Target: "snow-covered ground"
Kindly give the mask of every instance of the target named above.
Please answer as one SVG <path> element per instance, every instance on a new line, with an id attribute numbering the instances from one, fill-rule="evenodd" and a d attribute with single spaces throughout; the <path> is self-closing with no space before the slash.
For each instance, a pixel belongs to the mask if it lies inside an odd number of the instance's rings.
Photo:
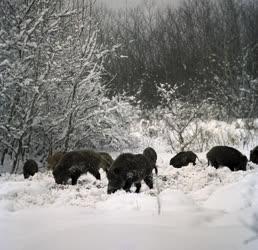
<path id="1" fill-rule="evenodd" d="M 39 173 L 28 180 L 24 180 L 22 175 L 13 175 L 5 174 L 0 177 L 0 234 L 1 250 L 35 250 L 52 249 L 56 250 L 75 249 L 108 249 L 112 250 L 157 249 L 199 249 L 218 249 L 222 250 L 237 249 L 258 249 L 258 239 L 254 237 L 258 232 L 258 167 L 249 163 L 249 171 L 231 172 L 228 168 L 215 169 L 208 166 L 203 153 L 199 155 L 200 160 L 196 166 L 190 165 L 181 169 L 175 169 L 168 164 L 171 155 L 164 153 L 158 154 L 159 176 L 155 180 L 155 190 L 150 190 L 144 184 L 140 194 L 120 192 L 107 196 L 107 180 L 103 171 L 101 181 L 97 181 L 89 174 L 81 177 L 77 186 L 60 186 L 55 184 L 51 173 Z"/>

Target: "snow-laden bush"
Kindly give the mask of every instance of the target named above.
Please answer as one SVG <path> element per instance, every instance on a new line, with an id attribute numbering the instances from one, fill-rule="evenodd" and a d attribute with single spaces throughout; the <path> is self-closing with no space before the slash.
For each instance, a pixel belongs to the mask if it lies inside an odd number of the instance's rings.
<path id="1" fill-rule="evenodd" d="M 226 145 L 236 147 L 244 147 L 251 148 L 257 144 L 258 137 L 257 128 L 248 129 L 245 124 L 245 120 L 239 119 L 231 122 L 227 122 L 215 120 L 201 120 L 190 122 L 182 135 L 185 142 L 191 142 L 183 150 L 192 150 L 196 152 L 203 152 L 208 150 L 217 145 Z M 153 118 L 153 120 L 147 120 L 143 119 L 132 127 L 132 130 L 136 136 L 140 139 L 140 148 L 142 149 L 147 146 L 152 146 L 167 152 L 178 152 L 183 148 L 177 138 L 179 132 L 172 130 L 170 125 L 169 127 L 164 119 L 157 119 Z M 172 116 L 168 118 L 173 121 L 174 117 Z"/>
<path id="2" fill-rule="evenodd" d="M 162 99 L 161 105 L 155 110 L 150 112 L 147 116 L 147 118 L 141 120 L 138 125 L 134 125 L 135 131 L 141 139 L 142 148 L 147 145 L 152 146 L 156 145 L 170 151 L 177 152 L 188 150 L 199 152 L 207 151 L 212 147 L 216 145 L 247 146 L 251 147 L 257 138 L 257 130 L 256 125 L 257 121 L 254 119 L 240 119 L 228 121 L 217 120 L 219 114 L 218 109 L 214 104 L 209 103 L 209 100 L 204 100 L 201 102 L 192 103 L 178 95 L 178 91 L 182 86 L 175 85 L 172 87 L 168 84 L 161 84 L 158 88 Z M 193 90 L 192 95 L 198 99 L 198 90 Z"/>

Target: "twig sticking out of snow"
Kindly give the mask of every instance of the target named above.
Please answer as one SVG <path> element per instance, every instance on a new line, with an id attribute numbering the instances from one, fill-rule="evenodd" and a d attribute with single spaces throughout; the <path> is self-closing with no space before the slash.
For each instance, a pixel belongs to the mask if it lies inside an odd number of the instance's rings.
<path id="1" fill-rule="evenodd" d="M 158 175 L 156 174 L 154 179 L 155 179 L 156 186 L 157 190 L 156 199 L 157 197 L 158 211 L 158 215 L 162 214 L 161 213 L 161 203 L 159 193 L 160 195 L 160 189 L 158 181 Z"/>

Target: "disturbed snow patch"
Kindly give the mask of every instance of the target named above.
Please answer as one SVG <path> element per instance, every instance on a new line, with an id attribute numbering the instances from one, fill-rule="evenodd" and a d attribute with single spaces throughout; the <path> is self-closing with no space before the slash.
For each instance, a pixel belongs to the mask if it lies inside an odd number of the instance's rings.
<path id="1" fill-rule="evenodd" d="M 12 175 L 6 174 L 0 177 L 0 207 L 7 211 L 16 211 L 22 209 L 36 207 L 56 207 L 73 206 L 93 208 L 108 210 L 128 210 L 157 212 L 157 193 L 160 192 L 159 199 L 162 205 L 162 211 L 180 209 L 186 210 L 204 206 L 211 207 L 217 205 L 219 210 L 223 208 L 223 204 L 227 204 L 222 197 L 227 200 L 226 195 L 235 195 L 235 200 L 241 199 L 241 202 L 248 203 L 241 195 L 243 193 L 249 193 L 250 185 L 255 189 L 257 184 L 237 184 L 241 181 L 251 182 L 250 176 L 257 176 L 257 169 L 249 170 L 245 172 L 241 171 L 236 172 L 232 172 L 227 168 L 216 169 L 212 167 L 207 167 L 205 162 L 201 161 L 195 166 L 191 165 L 180 169 L 176 169 L 170 166 L 165 162 L 159 161 L 159 176 L 154 178 L 154 190 L 149 190 L 145 184 L 142 185 L 142 189 L 140 194 L 130 193 L 119 191 L 111 195 L 107 195 L 107 180 L 104 172 L 101 172 L 102 179 L 100 182 L 90 175 L 83 175 L 79 180 L 77 186 L 67 185 L 56 185 L 50 172 L 37 174 L 25 181 L 22 175 Z M 237 208 L 241 209 L 244 205 L 238 204 Z M 168 160 L 167 154 L 163 159 Z M 222 204 L 222 207 L 218 207 L 218 203 Z M 220 198 L 222 202 L 216 203 Z"/>

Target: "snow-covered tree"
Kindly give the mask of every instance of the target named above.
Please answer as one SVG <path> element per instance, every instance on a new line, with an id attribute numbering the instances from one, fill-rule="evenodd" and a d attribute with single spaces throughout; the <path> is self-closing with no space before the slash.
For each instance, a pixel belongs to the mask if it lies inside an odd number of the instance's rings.
<path id="1" fill-rule="evenodd" d="M 1 41 L 0 46 L 0 53 L 1 97 L 1 111 L 0 129 L 1 147 L 4 153 L 2 159 L 3 161 L 5 152 L 10 152 L 13 158 L 12 172 L 15 170 L 20 156 L 24 156 L 25 152 L 31 149 L 32 139 L 35 143 L 33 146 L 35 152 L 39 145 L 42 141 L 37 138 L 35 142 L 35 132 L 38 136 L 43 133 L 41 119 L 39 115 L 40 106 L 40 102 L 44 95 L 52 64 L 52 60 L 55 52 L 52 50 L 51 39 L 51 34 L 55 32 L 61 20 L 59 15 L 63 15 L 67 12 L 57 11 L 58 7 L 58 1 L 46 0 L 33 0 L 29 1 L 21 0 L 15 1 L 5 0 L 0 2 L 0 37 Z"/>
<path id="2" fill-rule="evenodd" d="M 199 127 L 199 120 L 203 117 L 204 111 L 203 109 L 205 102 L 199 102 L 195 104 L 185 99 L 182 99 L 178 94 L 178 89 L 181 87 L 176 85 L 174 87 L 170 87 L 170 85 L 166 84 L 161 84 L 158 88 L 161 96 L 162 104 L 161 102 L 160 114 L 166 122 L 167 131 L 166 133 L 170 144 L 173 150 L 178 152 L 183 151 L 187 149 L 194 144 L 200 132 Z M 193 89 L 192 96 L 197 95 Z M 193 96 L 189 97 L 189 99 L 193 100 Z"/>
<path id="3" fill-rule="evenodd" d="M 19 162 L 27 157 L 38 157 L 44 158 L 50 152 L 57 149 L 68 150 L 83 148 L 115 147 L 119 143 L 126 143 L 122 137 L 123 129 L 127 129 L 122 122 L 119 112 L 123 112 L 122 106 L 129 107 L 124 100 L 118 106 L 118 100 L 105 98 L 105 90 L 102 85 L 104 72 L 103 63 L 107 54 L 114 50 L 106 50 L 98 40 L 99 31 L 98 24 L 93 16 L 94 1 L 83 1 L 33 0 L 6 1 L 0 3 L 1 26 L 0 39 L 0 79 L 1 88 L 0 92 L 1 98 L 0 117 L 0 145 L 2 153 L 1 161 L 3 165 L 6 153 L 12 157 L 12 167 L 11 172 L 16 172 Z M 129 118 L 130 112 L 125 117 Z M 116 118 L 120 122 L 115 122 Z"/>

